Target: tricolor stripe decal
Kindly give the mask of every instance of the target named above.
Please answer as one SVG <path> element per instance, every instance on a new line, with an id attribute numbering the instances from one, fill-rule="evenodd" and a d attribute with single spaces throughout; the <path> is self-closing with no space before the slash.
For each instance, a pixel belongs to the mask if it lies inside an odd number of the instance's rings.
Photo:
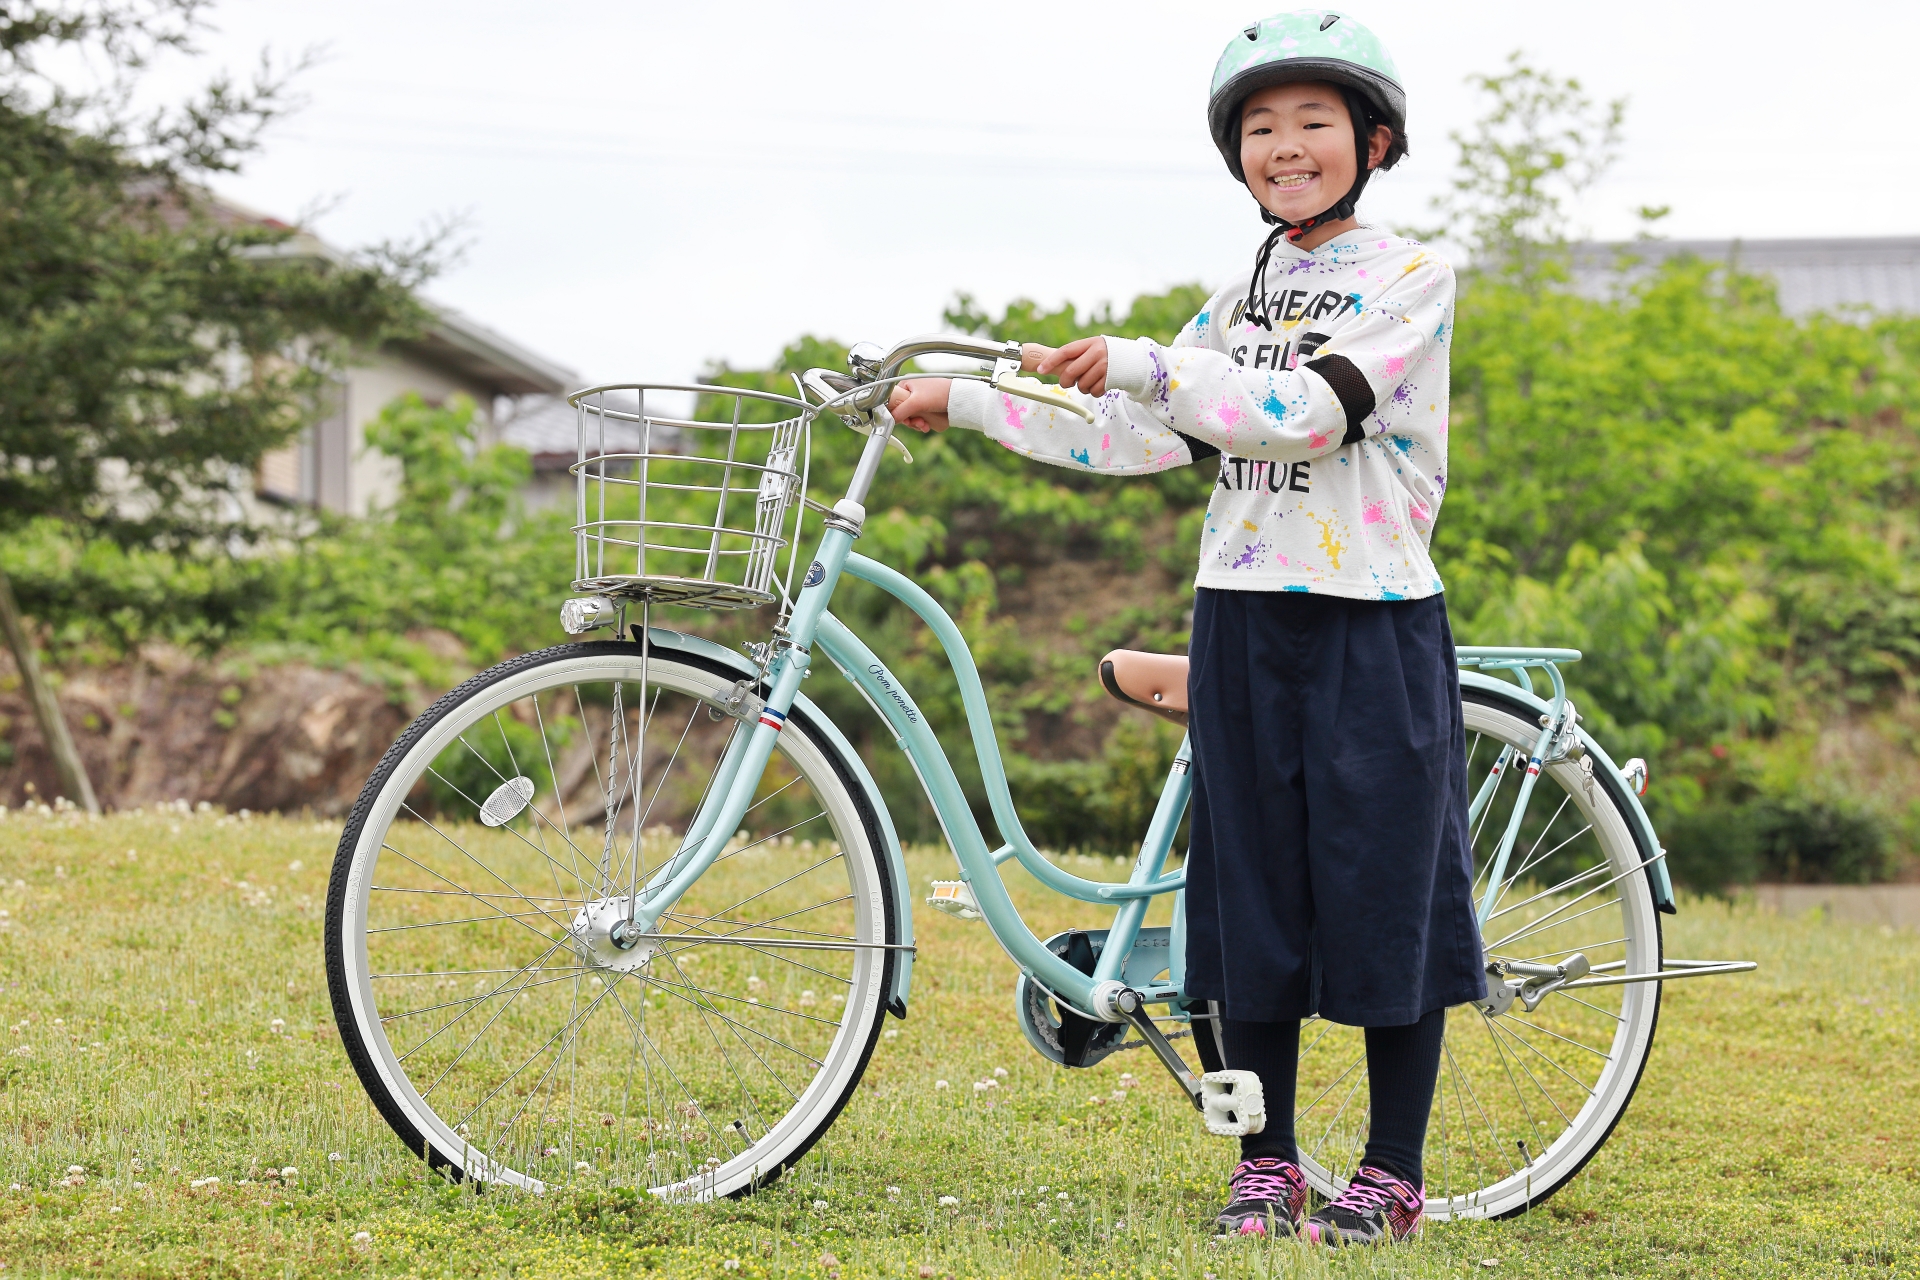
<path id="1" fill-rule="evenodd" d="M 759 718 L 759 724 L 778 732 L 784 727 L 785 715 L 767 706 L 762 711 Z"/>

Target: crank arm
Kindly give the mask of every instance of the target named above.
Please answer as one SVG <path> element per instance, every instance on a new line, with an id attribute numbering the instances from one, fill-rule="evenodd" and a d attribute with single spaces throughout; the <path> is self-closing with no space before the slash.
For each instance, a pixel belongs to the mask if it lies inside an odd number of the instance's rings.
<path id="1" fill-rule="evenodd" d="M 1185 1091 L 1197 1110 L 1204 1110 L 1200 1082 L 1147 1013 L 1144 1001 L 1136 991 L 1127 990 L 1113 1000 L 1113 1005 L 1140 1034 L 1147 1045 Z"/>

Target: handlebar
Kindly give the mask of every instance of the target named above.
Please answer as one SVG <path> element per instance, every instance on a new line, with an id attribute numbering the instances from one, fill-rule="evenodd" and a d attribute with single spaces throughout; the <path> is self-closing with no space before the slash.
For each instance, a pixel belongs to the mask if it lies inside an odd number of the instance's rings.
<path id="1" fill-rule="evenodd" d="M 950 334 L 928 334 L 904 340 L 898 343 L 877 362 L 877 375 L 880 381 L 894 377 L 905 363 L 922 355 L 947 354 L 995 362 L 1011 360 L 1016 371 L 1022 358 L 1022 345 L 1015 341 L 1002 341 L 970 335 Z"/>

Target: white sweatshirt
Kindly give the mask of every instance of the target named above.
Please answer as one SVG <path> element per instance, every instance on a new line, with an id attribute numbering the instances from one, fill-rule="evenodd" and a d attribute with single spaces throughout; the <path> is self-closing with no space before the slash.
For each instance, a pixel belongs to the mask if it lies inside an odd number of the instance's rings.
<path id="1" fill-rule="evenodd" d="M 1449 367 L 1455 284 L 1449 265 L 1416 243 L 1362 227 L 1308 252 L 1281 240 L 1266 273 L 1272 332 L 1245 319 L 1251 272 L 1214 296 L 1168 348 L 1147 339 L 1108 338 L 1108 390 L 1102 398 L 1080 397 L 1096 415 L 1092 425 L 1070 414 L 1000 393 L 978 381 L 955 381 L 948 411 L 952 425 L 977 429 L 1028 457 L 1102 474 L 1140 475 L 1220 455 L 1220 475 L 1207 512 L 1196 585 L 1211 588 L 1307 592 L 1370 600 L 1419 599 L 1444 589 L 1427 550 L 1445 486 Z"/>

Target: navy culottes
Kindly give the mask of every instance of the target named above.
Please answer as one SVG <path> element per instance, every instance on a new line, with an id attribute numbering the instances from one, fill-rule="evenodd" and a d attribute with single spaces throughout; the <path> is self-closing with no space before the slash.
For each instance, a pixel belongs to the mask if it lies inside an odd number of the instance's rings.
<path id="1" fill-rule="evenodd" d="M 1443 598 L 1379 603 L 1295 592 L 1258 592 L 1199 588 L 1190 644 L 1190 735 L 1195 763 L 1192 834 L 1187 867 L 1187 994 L 1223 1003 L 1226 1018 L 1282 1022 L 1312 1015 L 1354 1026 L 1403 1026 L 1432 1010 L 1484 997 L 1485 975 L 1472 891 L 1464 730 L 1454 649 Z"/>

